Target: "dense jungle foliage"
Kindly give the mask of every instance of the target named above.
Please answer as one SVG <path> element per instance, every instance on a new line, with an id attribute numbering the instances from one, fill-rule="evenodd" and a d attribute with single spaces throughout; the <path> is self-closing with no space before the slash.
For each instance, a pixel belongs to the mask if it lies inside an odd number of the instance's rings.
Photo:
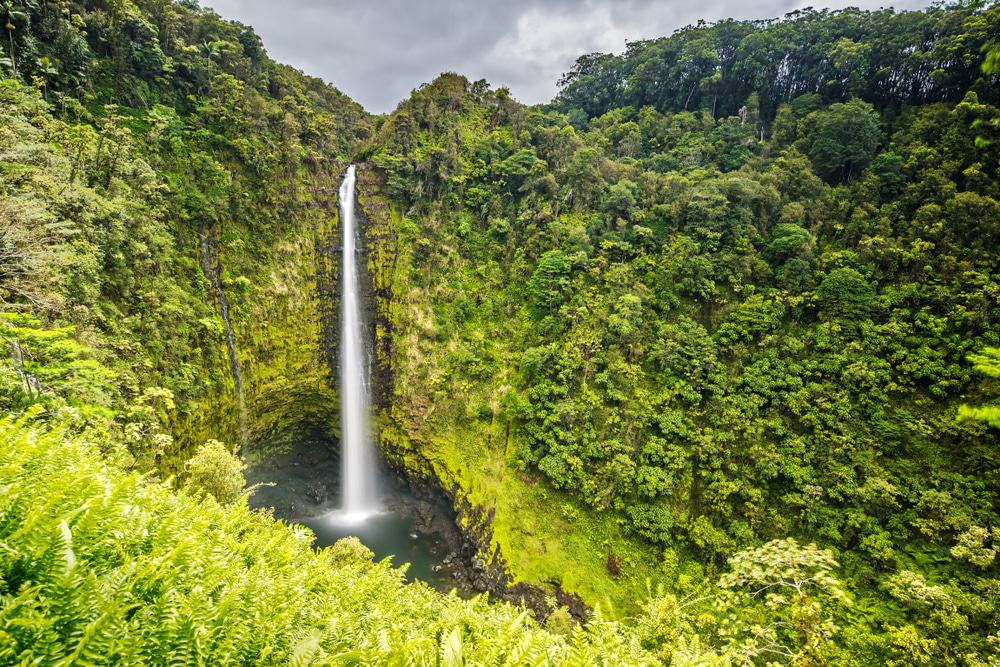
<path id="1" fill-rule="evenodd" d="M 269 434 L 278 403 L 308 403 L 316 392 L 301 379 L 327 386 L 317 290 L 334 209 L 332 196 L 353 147 L 370 135 L 370 118 L 359 106 L 325 84 L 269 60 L 253 31 L 186 2 L 11 1 L 0 4 L 4 46 L 0 50 L 0 332 L 6 352 L 0 375 L 0 477 L 0 665 L 315 664 L 657 664 L 637 632 L 594 618 L 585 630 L 558 623 L 547 633 L 521 608 L 441 595 L 422 585 L 404 585 L 401 571 L 371 561 L 371 553 L 354 541 L 315 554 L 306 529 L 286 527 L 246 508 L 241 463 L 232 448 L 245 441 L 237 418 L 245 392 L 248 429 Z M 331 421 L 324 399 L 295 413 Z"/>
<path id="2" fill-rule="evenodd" d="M 664 39 L 632 43 L 625 54 L 582 56 L 551 105 L 524 107 L 503 90 L 450 73 L 419 89 L 391 115 L 374 119 L 334 88 L 270 60 L 254 32 L 185 0 L 0 0 L 0 335 L 9 354 L 0 371 L 0 606 L 0 664 L 348 664 L 991 665 L 1000 661 L 999 385 L 1000 8 L 979 2 L 937 6 L 922 12 L 802 11 L 777 21 L 698 24 Z M 514 578 L 579 593 L 596 611 L 582 626 L 554 601 L 544 626 L 516 607 L 442 595 L 412 584 L 353 540 L 313 553 L 306 531 L 247 510 L 238 448 L 299 418 L 335 423 L 336 392 L 328 386 L 324 272 L 342 167 L 358 156 L 368 162 L 363 204 L 386 200 L 387 247 L 371 254 L 372 269 L 388 277 L 393 399 L 379 419 L 389 459 L 419 458 L 488 513 Z"/>
<path id="3" fill-rule="evenodd" d="M 427 442 L 466 423 L 455 449 L 480 448 L 479 457 L 448 453 L 473 481 L 483 475 L 491 446 L 469 442 L 498 423 L 492 447 L 534 484 L 556 489 L 547 511 L 568 517 L 560 530 L 572 530 L 580 515 L 608 514 L 631 536 L 660 549 L 658 581 L 677 598 L 701 595 L 734 554 L 789 535 L 833 550 L 844 592 L 823 641 L 835 646 L 794 660 L 821 665 L 821 654 L 851 664 L 987 664 L 998 659 L 998 446 L 995 412 L 997 367 L 1000 223 L 997 78 L 982 62 L 1000 32 L 1000 9 L 965 3 L 917 12 L 801 12 L 772 23 L 724 22 L 687 28 L 666 39 L 631 44 L 623 56 L 597 54 L 581 58 L 552 106 L 527 108 L 483 83 L 448 74 L 415 93 L 381 127 L 374 157 L 404 215 L 399 225 L 408 257 L 400 285 L 397 419 Z M 633 566 L 649 577 L 648 559 L 617 552 L 608 538 L 606 573 L 590 570 L 589 577 L 625 578 Z M 703 638 L 728 620 L 709 613 L 699 621 Z M 542 553 L 561 538 L 532 527 Z"/>
<path id="4" fill-rule="evenodd" d="M 232 406 L 277 384 L 288 391 L 288 377 L 316 374 L 315 352 L 299 352 L 314 345 L 300 315 L 313 290 L 305 273 L 315 246 L 309 228 L 330 214 L 320 193 L 334 186 L 352 145 L 368 133 L 368 116 L 358 105 L 325 84 L 269 60 L 254 32 L 188 2 L 5 2 L 4 79 L 0 84 L 0 232 L 4 255 L 0 297 L 12 315 L 3 337 L 31 344 L 6 371 L 0 389 L 5 405 L 15 409 L 41 401 L 50 409 L 78 409 L 80 426 L 112 427 L 139 469 L 176 469 L 192 442 L 218 436 L 233 445 L 242 440 Z M 90 353 L 72 346 L 84 342 Z"/>

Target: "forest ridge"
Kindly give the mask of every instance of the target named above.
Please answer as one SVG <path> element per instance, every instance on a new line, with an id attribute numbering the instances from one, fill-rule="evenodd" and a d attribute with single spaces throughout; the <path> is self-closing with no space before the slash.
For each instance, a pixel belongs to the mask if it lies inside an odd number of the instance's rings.
<path id="1" fill-rule="evenodd" d="M 1000 480 L 998 474 L 1000 343 L 1000 7 L 980 2 L 935 5 L 923 11 L 804 10 L 773 21 L 720 21 L 578 59 L 551 104 L 524 107 L 507 90 L 450 73 L 420 87 L 391 114 L 373 117 L 333 87 L 271 60 L 254 31 L 186 0 L 2 0 L 0 8 L 0 335 L 7 349 L 0 378 L 0 664 L 281 664 L 992 665 L 1000 661 Z M 378 323 L 375 344 L 387 384 L 375 418 L 383 455 L 398 471 L 451 489 L 463 528 L 479 516 L 482 558 L 503 561 L 509 579 L 549 593 L 544 611 L 438 594 L 380 562 L 356 539 L 313 552 L 307 531 L 248 509 L 243 465 L 268 457 L 311 428 L 339 433 L 335 364 L 337 183 L 349 163 L 357 163 Z"/>

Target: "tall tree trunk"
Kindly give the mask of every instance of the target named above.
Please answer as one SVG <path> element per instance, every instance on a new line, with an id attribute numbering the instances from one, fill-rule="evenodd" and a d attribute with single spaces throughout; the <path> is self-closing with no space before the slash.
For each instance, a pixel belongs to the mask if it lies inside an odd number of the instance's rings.
<path id="1" fill-rule="evenodd" d="M 10 55 L 13 73 L 15 79 L 18 75 L 18 71 L 16 61 L 15 49 L 15 45 L 13 37 L 13 31 L 8 27 L 8 33 L 10 48 Z"/>
<path id="2" fill-rule="evenodd" d="M 688 106 L 692 97 L 694 93 L 697 88 L 697 82 L 692 88 L 685 102 L 684 108 L 685 112 L 688 108 Z"/>

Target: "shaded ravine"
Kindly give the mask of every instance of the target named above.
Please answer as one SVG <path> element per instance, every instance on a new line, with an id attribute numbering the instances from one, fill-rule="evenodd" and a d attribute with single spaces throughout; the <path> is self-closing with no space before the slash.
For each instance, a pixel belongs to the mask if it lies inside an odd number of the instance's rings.
<path id="1" fill-rule="evenodd" d="M 311 527 L 316 536 L 314 547 L 326 547 L 345 536 L 356 535 L 373 550 L 376 560 L 390 558 L 396 567 L 410 562 L 407 579 L 424 581 L 443 593 L 455 589 L 463 596 L 486 592 L 495 598 L 526 605 L 539 620 L 551 613 L 550 599 L 567 606 L 577 620 L 585 620 L 588 609 L 580 598 L 563 590 L 556 581 L 543 586 L 517 581 L 492 538 L 492 511 L 470 503 L 459 486 L 417 447 L 402 455 L 397 442 L 380 442 L 379 452 L 389 460 L 377 468 L 380 506 L 385 513 L 369 524 L 348 526 L 331 519 L 341 507 L 341 442 L 321 429 L 308 429 L 281 452 L 256 463 L 246 472 L 249 485 L 272 484 L 258 488 L 250 500 L 251 507 L 270 509 L 277 518 Z M 397 262 L 397 241 L 388 206 L 379 193 L 381 176 L 364 164 L 357 172 L 358 192 L 356 215 L 358 254 L 367 258 L 358 274 L 359 303 L 363 316 L 362 336 L 373 353 L 368 358 L 369 388 L 380 430 L 390 426 L 393 377 L 391 363 L 393 323 L 388 311 L 393 301 L 392 280 Z M 330 366 L 330 381 L 338 379 L 344 350 L 339 349 L 341 309 L 336 306 L 342 288 L 343 248 L 341 234 L 322 233 L 317 239 L 317 298 L 321 301 L 322 351 Z"/>
<path id="2" fill-rule="evenodd" d="M 373 551 L 376 560 L 390 558 L 393 565 L 398 567 L 409 562 L 406 579 L 423 581 L 444 594 L 455 588 L 461 595 L 471 595 L 486 590 L 476 586 L 473 565 L 467 556 L 470 550 L 456 524 L 451 506 L 444 496 L 412 489 L 406 481 L 383 468 L 378 479 L 381 512 L 361 522 L 350 524 L 337 521 L 341 492 L 339 481 L 340 462 L 337 443 L 324 440 L 318 433 L 316 438 L 303 438 L 295 441 L 288 450 L 253 465 L 247 471 L 248 487 L 257 487 L 249 500 L 250 507 L 271 511 L 277 518 L 309 527 L 316 535 L 314 548 L 327 547 L 344 537 L 356 536 Z"/>

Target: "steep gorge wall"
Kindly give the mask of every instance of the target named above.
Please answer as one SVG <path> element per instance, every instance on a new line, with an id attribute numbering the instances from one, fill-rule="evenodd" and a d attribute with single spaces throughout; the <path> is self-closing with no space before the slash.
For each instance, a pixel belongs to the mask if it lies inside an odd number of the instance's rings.
<path id="1" fill-rule="evenodd" d="M 489 464 L 481 468 L 464 467 L 448 450 L 455 444 L 447 433 L 441 433 L 420 423 L 420 414 L 433 408 L 424 388 L 403 385 L 409 378 L 401 376 L 402 365 L 418 362 L 420 342 L 409 332 L 417 303 L 407 291 L 411 257 L 400 232 L 402 218 L 385 193 L 384 175 L 372 165 L 362 165 L 358 172 L 358 207 L 366 244 L 370 340 L 374 340 L 373 397 L 380 448 L 388 464 L 410 487 L 417 498 L 445 499 L 452 508 L 461 543 L 459 554 L 465 566 L 461 574 L 465 588 L 489 592 L 493 597 L 526 605 L 541 620 L 552 612 L 551 599 L 582 621 L 587 615 L 587 605 L 580 596 L 565 589 L 559 579 L 542 581 L 525 578 L 509 560 L 504 550 L 510 545 L 494 529 L 497 505 L 487 496 L 474 494 L 477 477 L 488 474 Z M 485 441 L 485 446 L 503 445 L 505 426 L 492 424 L 471 436 Z M 471 454 L 484 444 L 465 443 Z"/>
<path id="2" fill-rule="evenodd" d="M 22 47 L 0 74 L 0 234 L 10 228 L 18 239 L 30 230 L 33 250 L 25 255 L 38 270 L 22 271 L 28 292 L 11 297 L 6 280 L 0 282 L 0 301 L 37 319 L 37 326 L 71 328 L 93 373 L 63 372 L 41 397 L 52 406 L 86 407 L 110 441 L 125 448 L 126 464 L 170 474 L 179 472 L 195 447 L 212 437 L 240 447 L 250 460 L 294 437 L 300 425 L 332 435 L 337 429 L 336 393 L 329 380 L 334 361 L 337 302 L 337 189 L 346 158 L 370 138 L 372 118 L 361 106 L 330 85 L 270 59 L 254 30 L 192 3 L 123 1 L 118 3 L 74 3 L 53 14 L 44 3 L 25 3 L 15 22 Z M 40 398 L 13 385 L 2 397 L 16 411 Z M 32 78 L 36 59 L 60 70 Z M 64 349 L 43 362 L 56 370 Z"/>
<path id="3" fill-rule="evenodd" d="M 223 148 L 199 159 L 215 169 L 211 179 L 173 154 L 165 155 L 154 140 L 141 132 L 118 127 L 113 149 L 118 168 L 101 179 L 92 157 L 106 139 L 90 126 L 57 118 L 37 90 L 6 80 L 0 86 L 0 234 L 31 235 L 33 269 L 24 274 L 30 300 L 4 306 L 39 318 L 18 335 L 46 385 L 44 393 L 23 391 L 20 381 L 0 388 L 11 412 L 39 400 L 56 413 L 65 406 L 88 413 L 86 427 L 123 449 L 124 465 L 176 475 L 196 448 L 211 438 L 239 447 L 251 463 L 307 429 L 331 438 L 338 428 L 336 386 L 331 380 L 337 341 L 339 249 L 337 190 L 345 165 L 335 160 L 295 153 L 285 161 L 251 165 Z M 58 335 L 74 334 L 79 346 L 52 346 L 50 333 L 33 334 L 30 327 L 61 328 Z M 79 146 L 58 141 L 61 136 L 82 136 Z M 0 299 L 9 298 L 7 283 L 0 285 Z"/>
<path id="4" fill-rule="evenodd" d="M 311 436 L 318 430 L 331 439 L 340 427 L 335 378 L 339 295 L 339 221 L 337 207 L 337 189 L 344 165 L 332 162 L 313 166 L 302 178 L 301 188 L 270 245 L 255 253 L 246 253 L 244 240 L 255 232 L 235 217 L 206 229 L 207 241 L 199 244 L 199 261 L 213 289 L 208 292 L 220 319 L 227 309 L 231 324 L 234 358 L 228 357 L 228 325 L 223 328 L 220 353 L 213 358 L 225 360 L 228 367 L 214 370 L 226 379 L 222 393 L 201 401 L 177 427 L 179 438 L 187 445 L 196 445 L 210 437 L 241 445 L 245 459 L 252 463 L 287 445 L 293 438 Z"/>

